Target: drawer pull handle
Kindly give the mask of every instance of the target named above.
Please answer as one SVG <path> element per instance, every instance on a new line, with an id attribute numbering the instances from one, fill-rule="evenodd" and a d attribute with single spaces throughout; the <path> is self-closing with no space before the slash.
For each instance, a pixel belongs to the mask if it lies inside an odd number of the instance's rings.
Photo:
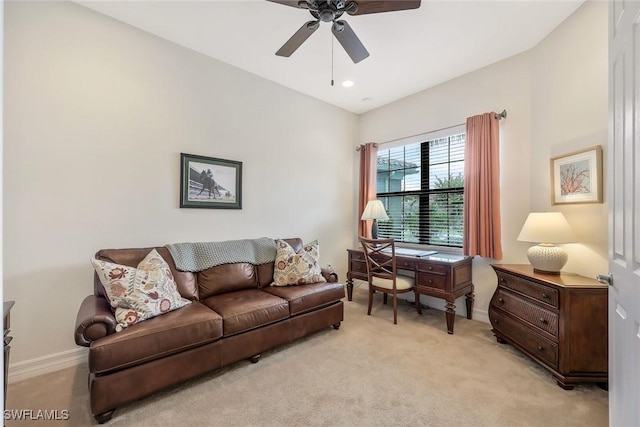
<path id="1" fill-rule="evenodd" d="M 505 279 L 503 278 L 501 278 L 499 279 L 500 283 L 505 283 Z"/>
<path id="2" fill-rule="evenodd" d="M 548 324 L 548 320 L 544 318 L 540 318 L 540 322 L 543 324 Z"/>
<path id="3" fill-rule="evenodd" d="M 429 284 L 432 284 L 433 282 L 430 278 L 428 281 Z"/>
<path id="4" fill-rule="evenodd" d="M 537 349 L 542 352 L 543 350 L 544 352 L 544 347 L 540 346 L 538 346 Z"/>
<path id="5" fill-rule="evenodd" d="M 433 268 L 434 267 L 430 266 L 429 265 L 428 270 L 432 271 L 430 270 L 433 270 Z"/>
<path id="6" fill-rule="evenodd" d="M 504 302 L 503 298 L 498 298 L 498 302 L 501 304 L 504 304 Z"/>
<path id="7" fill-rule="evenodd" d="M 495 319 L 495 323 L 498 324 L 500 323 L 499 319 Z"/>
<path id="8" fill-rule="evenodd" d="M 549 299 L 549 295 L 545 293 L 543 293 L 542 296 L 543 299 Z"/>

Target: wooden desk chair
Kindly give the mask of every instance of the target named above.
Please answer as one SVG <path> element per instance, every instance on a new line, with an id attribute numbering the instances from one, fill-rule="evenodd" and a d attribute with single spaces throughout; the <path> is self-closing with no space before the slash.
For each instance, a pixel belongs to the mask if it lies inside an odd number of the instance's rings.
<path id="1" fill-rule="evenodd" d="M 404 276 L 396 274 L 396 265 L 395 244 L 393 239 L 368 239 L 360 236 L 359 240 L 363 248 L 366 260 L 369 289 L 368 310 L 367 315 L 371 314 L 374 291 L 378 291 L 384 294 L 384 302 L 386 305 L 388 293 L 393 296 L 393 302 L 394 324 L 397 324 L 397 294 L 413 291 L 415 284 L 414 278 Z"/>

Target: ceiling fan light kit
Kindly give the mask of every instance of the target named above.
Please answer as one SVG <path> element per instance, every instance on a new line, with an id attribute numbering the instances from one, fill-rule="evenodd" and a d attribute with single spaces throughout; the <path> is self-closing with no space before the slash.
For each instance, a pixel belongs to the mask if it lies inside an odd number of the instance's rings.
<path id="1" fill-rule="evenodd" d="M 315 19 L 315 21 L 307 21 L 275 54 L 279 56 L 290 57 L 319 27 L 319 22 L 333 22 L 331 31 L 355 64 L 369 57 L 369 53 L 348 23 L 343 20 L 338 20 L 345 12 L 349 15 L 359 15 L 413 9 L 420 7 L 421 0 L 359 0 L 355 1 L 335 0 L 311 0 L 303 1 L 267 0 L 272 2 L 303 9 L 307 9 Z"/>

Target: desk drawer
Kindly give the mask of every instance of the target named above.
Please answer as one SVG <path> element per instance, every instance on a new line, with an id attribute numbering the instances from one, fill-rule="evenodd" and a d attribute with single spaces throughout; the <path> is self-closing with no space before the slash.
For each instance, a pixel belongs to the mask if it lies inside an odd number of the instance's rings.
<path id="1" fill-rule="evenodd" d="M 416 264 L 414 260 L 404 258 L 400 258 L 396 257 L 396 268 L 401 269 L 411 270 L 415 270 Z"/>
<path id="2" fill-rule="evenodd" d="M 354 273 L 362 273 L 366 275 L 367 275 L 367 266 L 365 261 L 359 261 L 351 260 L 349 264 L 349 272 Z"/>
<path id="3" fill-rule="evenodd" d="M 445 290 L 446 286 L 446 276 L 443 275 L 431 274 L 420 272 L 416 272 L 416 286 L 423 287 L 439 289 Z"/>
<path id="4" fill-rule="evenodd" d="M 558 293 L 557 289 L 541 284 L 528 281 L 506 274 L 499 273 L 498 276 L 498 284 L 502 287 L 511 289 L 557 308 L 558 306 Z"/>
<path id="5" fill-rule="evenodd" d="M 498 291 L 493 298 L 492 304 L 498 307 L 549 333 L 558 338 L 558 314 L 518 297 L 511 293 L 502 289 L 498 289 Z"/>
<path id="6" fill-rule="evenodd" d="M 429 273 L 440 274 L 444 275 L 446 274 L 448 270 L 447 266 L 437 264 L 433 264 L 429 263 L 423 261 L 417 265 L 417 270 L 423 272 Z"/>
<path id="7" fill-rule="evenodd" d="M 503 314 L 499 310 L 494 307 L 490 307 L 490 317 L 492 325 L 496 331 L 502 334 L 514 343 L 521 347 L 533 357 L 545 363 L 555 369 L 557 368 L 558 354 L 558 344 L 555 343 L 537 334 L 523 325 Z"/>
<path id="8" fill-rule="evenodd" d="M 355 251 L 351 252 L 349 252 L 349 258 L 352 260 L 360 260 L 364 262 L 365 262 L 365 257 L 364 253 Z"/>

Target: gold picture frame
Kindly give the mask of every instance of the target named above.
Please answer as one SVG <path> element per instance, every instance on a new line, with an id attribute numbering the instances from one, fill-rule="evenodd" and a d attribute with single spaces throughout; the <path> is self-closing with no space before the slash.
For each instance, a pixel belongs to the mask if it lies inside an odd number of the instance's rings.
<path id="1" fill-rule="evenodd" d="M 602 186 L 602 146 L 598 145 L 552 158 L 550 159 L 551 173 L 551 200 L 553 205 L 564 204 L 603 203 Z"/>

